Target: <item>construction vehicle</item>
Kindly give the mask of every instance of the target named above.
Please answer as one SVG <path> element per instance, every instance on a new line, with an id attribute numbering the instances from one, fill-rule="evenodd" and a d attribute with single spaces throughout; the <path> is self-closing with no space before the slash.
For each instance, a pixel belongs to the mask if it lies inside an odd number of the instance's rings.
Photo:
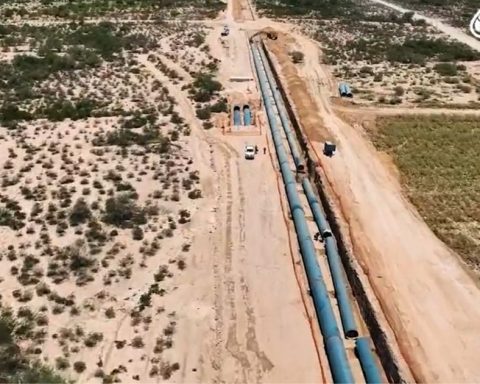
<path id="1" fill-rule="evenodd" d="M 278 37 L 276 32 L 270 31 L 267 32 L 267 37 L 272 40 L 277 40 Z"/>
<path id="2" fill-rule="evenodd" d="M 325 141 L 327 142 L 324 142 L 324 148 L 323 152 L 326 156 L 331 157 L 333 156 L 336 150 L 336 145 L 333 143 L 329 141 Z"/>
<path id="3" fill-rule="evenodd" d="M 226 25 L 224 25 L 224 28 L 222 32 L 221 31 L 221 36 L 228 36 L 229 34 L 229 27 Z"/>

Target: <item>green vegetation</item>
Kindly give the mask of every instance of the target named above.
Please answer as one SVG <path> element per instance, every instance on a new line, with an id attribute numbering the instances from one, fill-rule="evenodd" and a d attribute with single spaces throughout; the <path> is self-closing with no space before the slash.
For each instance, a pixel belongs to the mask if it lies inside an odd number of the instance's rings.
<path id="1" fill-rule="evenodd" d="M 83 198 L 79 198 L 74 205 L 70 213 L 69 217 L 70 225 L 74 226 L 85 223 L 92 217 L 92 213 L 87 203 Z"/>
<path id="2" fill-rule="evenodd" d="M 11 62 L 5 61 L 0 64 L 0 93 L 2 100 L 0 107 L 0 122 L 7 123 L 23 120 L 46 118 L 52 121 L 59 121 L 69 118 L 74 120 L 103 115 L 98 113 L 103 102 L 86 98 L 71 100 L 63 95 L 53 97 L 48 87 L 48 81 L 63 76 L 97 68 L 105 61 L 121 62 L 125 51 L 154 48 L 156 44 L 154 39 L 143 34 L 131 33 L 127 25 L 118 25 L 106 22 L 95 24 L 78 24 L 72 23 L 66 26 L 34 27 L 26 27 L 6 26 L 0 29 L 0 42 L 8 46 L 22 43 L 31 45 L 33 53 L 16 55 Z M 45 97 L 43 104 L 36 103 L 34 108 L 31 103 L 41 98 Z"/>
<path id="3" fill-rule="evenodd" d="M 219 11 L 225 8 L 225 4 L 217 0 L 208 0 L 204 1 L 194 0 L 144 0 L 140 1 L 124 0 L 112 0 L 108 1 L 98 0 L 92 0 L 88 1 L 80 0 L 70 0 L 67 4 L 57 3 L 46 0 L 42 0 L 43 7 L 36 10 L 35 15 L 47 15 L 59 18 L 75 18 L 79 19 L 87 17 L 109 16 L 120 15 L 126 12 L 130 12 L 147 17 L 152 14 L 158 13 L 163 16 L 167 10 L 174 17 L 179 15 L 178 10 L 184 8 L 188 9 L 192 7 L 198 12 L 197 17 L 215 17 Z M 10 16 L 22 11 L 17 10 L 10 8 L 4 11 L 4 15 L 10 9 Z M 28 11 L 23 10 L 24 14 Z"/>
<path id="4" fill-rule="evenodd" d="M 422 64 L 428 59 L 436 59 L 442 61 L 452 61 L 456 60 L 469 61 L 480 59 L 480 53 L 461 43 L 447 41 L 440 39 L 429 39 L 424 38 L 420 39 L 408 39 L 402 44 L 391 45 L 386 52 L 386 58 L 390 61 L 404 63 L 411 63 Z"/>
<path id="5" fill-rule="evenodd" d="M 147 220 L 145 210 L 139 207 L 129 193 L 122 193 L 108 199 L 105 204 L 105 213 L 103 219 L 104 222 L 118 227 L 127 228 L 133 227 L 135 225 L 139 225 L 146 224 Z"/>
<path id="6" fill-rule="evenodd" d="M 354 19 L 356 14 L 357 16 L 360 8 L 355 2 L 351 0 L 342 1 L 332 0 L 314 1 L 316 0 L 282 0 L 278 1 L 270 0 L 256 0 L 256 7 L 271 16 L 290 16 L 313 15 L 323 19 L 330 19 L 346 15 L 350 15 Z"/>
<path id="7" fill-rule="evenodd" d="M 26 215 L 21 209 L 20 205 L 15 201 L 4 197 L 0 199 L 0 201 L 4 204 L 0 204 L 0 226 L 6 226 L 11 228 L 15 230 L 23 228 L 25 225 L 24 221 L 26 217 Z"/>
<path id="8" fill-rule="evenodd" d="M 373 140 L 378 149 L 389 153 L 393 158 L 401 174 L 401 181 L 409 198 L 436 235 L 451 248 L 460 254 L 469 265 L 477 268 L 480 264 L 480 124 L 477 117 L 458 118 L 442 116 L 431 117 L 410 116 L 398 118 L 381 118 L 378 122 L 378 130 L 372 133 Z"/>
<path id="9" fill-rule="evenodd" d="M 29 328 L 28 319 L 20 320 L 16 319 L 10 310 L 0 307 L 0 381 L 10 383 L 65 383 L 65 380 L 51 369 L 43 365 L 37 361 L 33 361 L 27 358 L 18 344 L 32 335 L 24 332 Z"/>
<path id="10" fill-rule="evenodd" d="M 207 102 L 211 100 L 222 88 L 221 84 L 217 81 L 213 79 L 213 75 L 209 74 L 201 73 L 195 78 L 189 91 L 195 101 L 200 102 Z"/>
<path id="11" fill-rule="evenodd" d="M 454 76 L 458 73 L 456 65 L 451 63 L 439 63 L 434 66 L 435 71 L 441 75 L 444 76 Z"/>

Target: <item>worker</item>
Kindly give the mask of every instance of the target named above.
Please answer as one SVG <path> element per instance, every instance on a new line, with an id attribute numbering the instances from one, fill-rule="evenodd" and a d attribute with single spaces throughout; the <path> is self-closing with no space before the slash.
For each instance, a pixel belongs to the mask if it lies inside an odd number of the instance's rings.
<path id="1" fill-rule="evenodd" d="M 263 153 L 265 156 L 266 152 L 266 147 L 263 147 Z"/>

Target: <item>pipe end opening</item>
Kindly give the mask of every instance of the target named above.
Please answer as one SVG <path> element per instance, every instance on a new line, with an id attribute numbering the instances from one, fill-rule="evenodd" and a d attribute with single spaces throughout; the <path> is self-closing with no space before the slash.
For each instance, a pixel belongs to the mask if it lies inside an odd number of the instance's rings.
<path id="1" fill-rule="evenodd" d="M 324 238 L 331 237 L 332 235 L 331 231 L 330 230 L 326 230 L 322 233 L 322 237 Z"/>
<path id="2" fill-rule="evenodd" d="M 351 329 L 353 330 L 347 330 L 345 333 L 345 337 L 348 339 L 353 339 L 358 337 L 359 335 L 358 331 L 355 329 Z"/>

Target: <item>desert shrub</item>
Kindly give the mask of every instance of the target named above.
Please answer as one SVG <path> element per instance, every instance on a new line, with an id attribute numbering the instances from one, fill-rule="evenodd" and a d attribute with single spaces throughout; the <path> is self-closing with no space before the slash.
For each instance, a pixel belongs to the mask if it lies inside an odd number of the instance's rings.
<path id="1" fill-rule="evenodd" d="M 443 76 L 453 76 L 457 75 L 457 68 L 455 64 L 451 63 L 439 63 L 434 66 L 434 70 L 438 73 Z"/>
<path id="2" fill-rule="evenodd" d="M 103 336 L 101 333 L 95 332 L 93 332 L 88 334 L 84 341 L 85 346 L 90 347 L 90 348 L 96 346 L 97 343 L 102 341 L 103 340 Z"/>
<path id="3" fill-rule="evenodd" d="M 399 97 L 403 96 L 405 92 L 404 88 L 400 86 L 396 86 L 394 89 L 394 94 L 398 97 Z"/>
<path id="4" fill-rule="evenodd" d="M 46 118 L 52 121 L 61 121 L 67 119 L 77 120 L 87 118 L 91 116 L 93 111 L 97 106 L 96 102 L 92 100 L 87 99 L 83 99 L 74 103 L 70 101 L 66 100 L 59 100 L 52 102 L 35 113 Z"/>
<path id="5" fill-rule="evenodd" d="M 211 118 L 211 108 L 208 106 L 206 106 L 202 108 L 198 108 L 196 111 L 196 115 L 199 119 L 203 120 L 207 120 Z"/>
<path id="6" fill-rule="evenodd" d="M 213 128 L 213 123 L 210 121 L 204 121 L 202 125 L 205 130 L 209 130 L 209 129 Z"/>
<path id="7" fill-rule="evenodd" d="M 138 225 L 145 224 L 147 221 L 145 211 L 138 206 L 129 193 L 122 193 L 108 199 L 105 204 L 105 213 L 103 217 L 103 221 L 109 224 L 124 228 L 132 227 L 134 224 Z"/>
<path id="8" fill-rule="evenodd" d="M 133 338 L 131 343 L 132 347 L 137 348 L 142 348 L 144 347 L 144 343 L 142 338 L 141 336 L 137 336 Z"/>
<path id="9" fill-rule="evenodd" d="M 202 73 L 197 75 L 195 79 L 192 84 L 193 88 L 192 91 L 194 100 L 198 102 L 206 102 L 211 100 L 214 95 L 222 89 L 222 85 L 217 81 L 213 79 L 213 75 L 209 74 Z"/>
<path id="10" fill-rule="evenodd" d="M 91 210 L 86 202 L 83 198 L 79 198 L 74 204 L 70 213 L 69 218 L 70 225 L 75 226 L 79 224 L 82 224 L 88 221 L 92 216 Z"/>
<path id="11" fill-rule="evenodd" d="M 364 66 L 360 68 L 359 73 L 361 74 L 374 75 L 374 71 L 372 67 L 368 66 Z"/>
<path id="12" fill-rule="evenodd" d="M 5 101 L 0 109 L 0 121 L 5 123 L 20 120 L 29 120 L 33 117 L 29 112 L 22 110 L 17 106 L 9 103 Z"/>
<path id="13" fill-rule="evenodd" d="M 200 190 L 198 189 L 194 189 L 188 193 L 188 197 L 191 199 L 194 199 L 201 198 L 202 195 Z"/>
<path id="14" fill-rule="evenodd" d="M 86 367 L 86 366 L 85 362 L 81 361 L 75 361 L 73 365 L 74 370 L 78 373 L 81 373 L 85 371 Z"/>
<path id="15" fill-rule="evenodd" d="M 4 202 L 4 206 L 0 206 L 0 226 L 6 226 L 11 228 L 15 230 L 23 228 L 25 224 L 23 220 L 26 218 L 26 214 L 22 210 L 20 206 L 17 202 L 13 200 L 5 199 Z"/>
<path id="16" fill-rule="evenodd" d="M 293 63 L 297 64 L 298 63 L 302 63 L 304 60 L 304 53 L 299 51 L 294 51 L 290 53 L 291 58 L 293 62 Z"/>
<path id="17" fill-rule="evenodd" d="M 217 101 L 217 102 L 210 107 L 211 112 L 216 113 L 224 112 L 228 112 L 228 107 L 227 100 L 224 98 L 221 99 Z"/>
<path id="18" fill-rule="evenodd" d="M 60 370 L 64 370 L 70 367 L 70 362 L 64 357 L 57 357 L 55 361 L 56 368 Z"/>
<path id="19" fill-rule="evenodd" d="M 115 311 L 113 307 L 109 307 L 105 312 L 105 316 L 110 319 L 115 318 Z"/>
<path id="20" fill-rule="evenodd" d="M 139 227 L 137 226 L 132 229 L 132 235 L 133 239 L 139 241 L 137 240 L 142 240 L 144 238 L 144 234 L 142 229 Z"/>
<path id="21" fill-rule="evenodd" d="M 457 85 L 457 88 L 463 92 L 466 93 L 470 93 L 472 89 L 470 86 L 462 84 L 458 84 L 460 85 Z"/>
<path id="22" fill-rule="evenodd" d="M 62 377 L 54 373 L 53 370 L 37 361 L 30 361 L 28 357 L 24 354 L 19 344 L 25 337 L 25 323 L 17 320 L 9 309 L 2 307 L 0 311 L 0 369 L 2 381 L 10 383 L 65 383 Z"/>

